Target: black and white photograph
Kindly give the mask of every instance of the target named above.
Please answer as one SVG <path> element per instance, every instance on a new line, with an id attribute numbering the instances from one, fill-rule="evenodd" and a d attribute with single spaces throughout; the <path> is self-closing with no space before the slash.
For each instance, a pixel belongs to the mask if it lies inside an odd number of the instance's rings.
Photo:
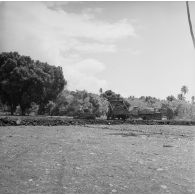
<path id="1" fill-rule="evenodd" d="M 195 194 L 195 1 L 0 1 L 0 194 Z"/>

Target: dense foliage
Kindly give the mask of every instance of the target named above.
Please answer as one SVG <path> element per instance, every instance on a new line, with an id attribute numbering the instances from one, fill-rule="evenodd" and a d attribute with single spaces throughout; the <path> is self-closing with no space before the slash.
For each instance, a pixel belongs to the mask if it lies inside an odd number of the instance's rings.
<path id="1" fill-rule="evenodd" d="M 63 89 L 66 84 L 62 71 L 61 67 L 57 67 L 46 64 L 48 63 L 43 63 L 39 61 L 34 61 L 28 56 L 22 56 L 15 52 L 11 52 L 7 53 L 5 52 L 0 54 L 0 98 L 3 104 L 10 106 L 11 114 L 13 114 L 19 104 L 23 115 L 26 110 L 30 108 L 33 102 L 40 105 L 40 112 L 42 112 L 45 104 L 47 104 L 50 100 L 54 100 L 57 96 Z"/>
<path id="2" fill-rule="evenodd" d="M 157 108 L 169 119 L 188 119 L 195 120 L 195 105 L 192 101 L 192 103 L 188 102 L 183 99 L 182 100 L 174 98 L 170 96 L 167 97 L 167 100 L 162 100 L 151 97 L 150 96 L 147 98 L 143 96 L 139 98 L 131 97 L 127 98 L 127 100 L 131 106 L 131 108 L 135 106 L 142 110 L 149 108 Z"/>
<path id="3" fill-rule="evenodd" d="M 176 98 L 172 94 L 165 99 L 167 100 L 162 100 L 149 96 L 143 96 L 139 97 L 131 96 L 125 98 L 111 90 L 103 91 L 102 87 L 99 91 L 99 94 L 90 93 L 84 90 L 82 91 L 75 91 L 63 90 L 67 83 L 63 76 L 61 67 L 56 67 L 39 61 L 35 61 L 27 56 L 22 56 L 15 52 L 11 52 L 7 53 L 5 52 L 0 54 L 0 109 L 4 112 L 9 109 L 13 115 L 14 111 L 17 114 L 30 114 L 61 115 L 73 116 L 82 113 L 89 113 L 94 114 L 99 117 L 101 116 L 105 116 L 108 111 L 109 105 L 109 101 L 114 98 L 122 98 L 130 111 L 133 107 L 137 107 L 141 110 L 155 108 L 159 109 L 168 119 L 188 119 L 195 120 L 195 97 L 191 96 L 191 102 L 187 101 L 185 96 L 188 92 L 188 87 L 184 85 Z"/>
<path id="4" fill-rule="evenodd" d="M 55 102 L 49 102 L 47 106 L 47 114 L 52 115 L 62 115 L 73 116 L 79 113 L 89 112 L 90 113 L 96 114 L 96 116 L 105 116 L 108 110 L 109 101 L 113 98 L 122 98 L 120 94 L 116 94 L 116 93 L 110 90 L 103 92 L 100 89 L 100 95 L 89 93 L 85 91 L 72 91 L 64 90 L 58 97 Z M 195 106 L 194 101 L 190 103 L 184 100 L 176 99 L 173 95 L 167 96 L 167 100 L 161 100 L 154 97 L 148 96 L 142 96 L 138 98 L 131 96 L 128 98 L 123 98 L 125 104 L 131 109 L 136 106 L 141 110 L 152 108 L 157 108 L 169 119 L 191 119 L 195 120 Z"/>
<path id="5" fill-rule="evenodd" d="M 79 113 L 82 113 L 87 112 L 93 114 L 97 116 L 101 116 L 106 114 L 108 107 L 108 103 L 106 99 L 96 94 L 86 92 L 85 90 L 83 91 L 72 91 L 64 90 L 58 97 L 55 102 L 50 102 L 47 106 L 47 113 L 50 115 L 66 115 L 73 116 Z"/>

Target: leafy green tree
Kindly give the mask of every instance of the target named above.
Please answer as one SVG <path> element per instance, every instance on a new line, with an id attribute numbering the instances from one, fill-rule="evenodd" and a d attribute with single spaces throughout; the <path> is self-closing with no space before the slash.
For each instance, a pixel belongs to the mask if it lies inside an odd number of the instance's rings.
<path id="1" fill-rule="evenodd" d="M 9 105 L 11 110 L 11 114 L 13 115 L 17 105 L 20 105 L 23 114 L 25 114 L 26 109 L 30 108 L 32 102 L 39 104 L 41 109 L 41 105 L 46 105 L 50 100 L 54 100 L 66 84 L 66 82 L 63 76 L 62 69 L 59 67 L 51 66 L 46 63 L 40 63 L 42 62 L 32 60 L 29 56 L 22 56 L 15 52 L 4 52 L 0 54 L 0 97 L 3 103 Z"/>
<path id="2" fill-rule="evenodd" d="M 90 98 L 89 100 L 92 105 L 92 113 L 96 115 L 97 116 L 101 116 L 106 115 L 106 114 L 108 110 L 108 101 L 104 98 L 95 94 L 90 93 L 90 95 L 89 93 Z"/>
<path id="3" fill-rule="evenodd" d="M 44 107 L 50 100 L 54 101 L 57 97 L 60 92 L 64 89 L 64 87 L 67 83 L 63 76 L 62 68 L 60 67 L 58 67 L 50 66 L 50 69 L 48 69 L 48 64 L 42 64 L 43 67 L 42 67 L 44 71 L 48 77 L 46 81 L 45 79 L 43 82 L 44 92 L 42 96 L 41 95 L 40 105 L 39 114 L 43 114 L 44 112 Z"/>
<path id="4" fill-rule="evenodd" d="M 143 100 L 145 101 L 145 96 L 142 96 L 138 99 Z"/>
<path id="5" fill-rule="evenodd" d="M 135 99 L 135 96 L 129 96 L 128 99 L 133 100 Z"/>
<path id="6" fill-rule="evenodd" d="M 106 111 L 107 113 L 108 105 L 108 101 L 104 98 L 96 94 L 90 93 L 84 90 L 82 91 L 71 91 L 65 90 L 61 93 L 60 93 L 55 102 L 56 103 L 55 107 L 57 107 L 53 110 L 59 111 L 54 113 L 57 115 L 66 115 L 73 116 L 79 114 L 77 113 L 82 113 L 87 112 L 93 114 L 94 114 L 97 116 L 105 115 Z"/>
<path id="7" fill-rule="evenodd" d="M 148 96 L 146 96 L 145 100 L 149 106 L 150 106 L 156 102 L 158 100 L 154 97 Z"/>
<path id="8" fill-rule="evenodd" d="M 179 101 L 180 99 L 181 101 L 184 100 L 184 97 L 182 93 L 180 95 L 179 93 L 177 97 Z"/>
<path id="9" fill-rule="evenodd" d="M 167 101 L 172 101 L 177 99 L 172 95 L 168 96 L 167 96 L 166 100 L 167 98 Z"/>
<path id="10" fill-rule="evenodd" d="M 176 109 L 175 112 L 178 119 L 192 119 L 193 114 L 192 105 L 185 101 L 180 101 L 180 103 L 179 101 Z"/>
<path id="11" fill-rule="evenodd" d="M 163 103 L 161 108 L 161 112 L 165 115 L 166 115 L 167 119 L 170 120 L 174 118 L 174 111 L 171 107 L 170 105 L 165 103 L 166 104 Z"/>
<path id="12" fill-rule="evenodd" d="M 108 100 L 114 98 L 121 97 L 119 96 L 121 95 L 117 94 L 111 90 L 108 90 L 106 91 L 101 95 Z"/>
<path id="13" fill-rule="evenodd" d="M 51 101 L 48 101 L 50 102 L 46 105 L 45 109 L 45 113 L 51 116 L 54 115 L 58 115 L 58 111 L 59 113 L 58 108 L 59 107 L 57 107 L 55 102 Z"/>

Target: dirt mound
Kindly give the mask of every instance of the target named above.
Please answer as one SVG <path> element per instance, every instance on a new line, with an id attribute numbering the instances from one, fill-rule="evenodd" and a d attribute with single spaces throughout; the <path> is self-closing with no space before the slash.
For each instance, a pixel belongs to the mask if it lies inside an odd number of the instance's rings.
<path id="1" fill-rule="evenodd" d="M 156 120 L 128 120 L 124 121 L 120 120 L 108 120 L 98 119 L 94 120 L 84 119 L 75 119 L 71 118 L 55 117 L 46 117 L 48 116 L 42 117 L 28 117 L 11 116 L 7 117 L 1 117 L 0 120 L 0 126 L 17 126 L 21 125 L 28 126 L 58 126 L 62 125 L 66 126 L 73 125 L 77 125 L 96 124 L 108 125 L 125 124 L 145 125 L 195 125 L 195 121 L 182 121 L 168 120 L 164 121 Z"/>

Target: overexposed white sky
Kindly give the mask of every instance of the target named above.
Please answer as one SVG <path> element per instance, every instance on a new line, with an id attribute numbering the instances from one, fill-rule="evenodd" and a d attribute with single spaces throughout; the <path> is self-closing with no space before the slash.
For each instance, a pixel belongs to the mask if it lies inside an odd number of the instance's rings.
<path id="1" fill-rule="evenodd" d="M 71 90 L 79 89 L 80 90 L 85 89 L 91 92 L 98 93 L 100 87 L 104 90 L 110 89 L 127 97 L 131 95 L 138 96 L 153 96 L 163 99 L 172 94 L 176 96 L 180 91 L 182 85 L 187 85 L 189 89 L 188 99 L 195 94 L 195 53 L 190 34 L 185 2 L 111 2 L 94 1 L 90 2 L 0 2 L 0 52 L 17 51 L 22 55 L 28 55 L 35 59 L 46 61 L 52 65 L 62 66 L 65 78 L 68 82 L 67 88 Z M 190 2 L 191 18 L 195 32 L 195 2 Z"/>

